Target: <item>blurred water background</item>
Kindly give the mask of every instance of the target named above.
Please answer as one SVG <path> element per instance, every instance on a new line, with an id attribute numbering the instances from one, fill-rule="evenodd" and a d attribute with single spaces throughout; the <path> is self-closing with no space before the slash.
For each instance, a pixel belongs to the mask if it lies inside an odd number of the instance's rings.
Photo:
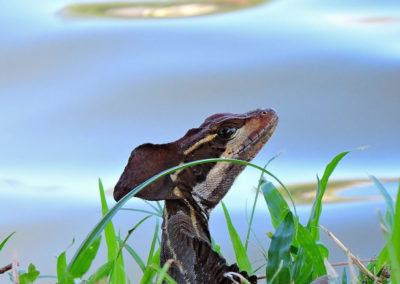
<path id="1" fill-rule="evenodd" d="M 33 261 L 44 274 L 55 274 L 55 257 L 69 244 L 73 236 L 82 239 L 100 215 L 96 178 L 101 177 L 107 190 L 111 190 L 118 179 L 133 148 L 145 142 L 162 143 L 178 140 L 189 128 L 199 126 L 207 116 L 219 112 L 241 113 L 259 107 L 273 107 L 280 116 L 280 122 L 274 135 L 254 161 L 261 166 L 271 157 L 284 149 L 284 154 L 273 162 L 269 169 L 286 183 L 313 181 L 333 156 L 342 151 L 368 145 L 367 150 L 353 152 L 340 164 L 333 177 L 338 179 L 365 178 L 369 173 L 381 177 L 398 178 L 400 167 L 400 5 L 398 1 L 291 1 L 274 1 L 248 9 L 204 16 L 166 19 L 127 19 L 75 16 L 65 13 L 66 6 L 77 3 L 70 0 L 33 2 L 16 0 L 3 3 L 0 12 L 0 131 L 0 240 L 13 231 L 18 231 L 0 257 L 0 265 L 9 263 L 14 248 L 18 249 L 21 266 Z M 378 252 L 383 242 L 380 232 L 375 209 L 384 205 L 380 199 L 348 203 L 328 204 L 324 209 L 322 224 L 338 234 L 355 253 L 367 258 Z M 259 173 L 248 168 L 240 177 L 225 200 L 237 220 L 241 233 L 246 229 L 245 199 L 252 200 Z M 231 262 L 235 258 L 220 225 L 223 217 L 218 208 L 211 220 L 212 234 L 222 245 Z M 261 206 L 256 216 L 257 232 L 261 235 L 271 228 L 264 210 Z M 351 196 L 377 196 L 376 188 L 356 187 L 340 194 Z M 137 217 L 124 211 L 116 222 L 118 228 L 127 229 Z M 341 253 L 332 254 L 332 261 L 346 260 Z M 300 211 L 305 217 L 310 209 L 305 204 Z M 397 182 L 388 185 L 395 195 Z M 144 241 L 148 238 L 145 230 L 138 238 Z"/>

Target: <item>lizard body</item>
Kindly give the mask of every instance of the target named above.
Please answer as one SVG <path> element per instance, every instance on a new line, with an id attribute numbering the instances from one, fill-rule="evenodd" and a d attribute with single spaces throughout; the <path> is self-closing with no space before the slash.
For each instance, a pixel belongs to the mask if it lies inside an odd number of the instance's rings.
<path id="1" fill-rule="evenodd" d="M 137 197 L 149 200 L 165 200 L 162 229 L 161 258 L 161 266 L 169 259 L 175 260 L 168 272 L 178 283 L 190 283 L 194 284 L 209 283 L 233 283 L 224 275 L 228 272 L 234 272 L 239 273 L 251 283 L 257 283 L 257 277 L 248 275 L 245 271 L 240 272 L 236 264 L 228 266 L 225 259 L 212 249 L 210 233 L 208 226 L 209 216 L 213 208 L 221 201 L 232 185 L 235 179 L 244 168 L 244 165 L 222 162 L 198 165 L 175 172 L 156 181 L 135 195 Z M 127 165 L 114 190 L 114 197 L 117 201 L 138 185 L 161 171 L 180 164 L 207 158 L 229 158 L 247 161 L 252 160 L 273 133 L 279 118 L 273 110 L 266 109 L 253 111 L 243 114 L 218 114 L 208 117 L 200 127 L 189 130 L 184 137 L 174 142 L 166 144 L 144 144 L 133 150 Z"/>

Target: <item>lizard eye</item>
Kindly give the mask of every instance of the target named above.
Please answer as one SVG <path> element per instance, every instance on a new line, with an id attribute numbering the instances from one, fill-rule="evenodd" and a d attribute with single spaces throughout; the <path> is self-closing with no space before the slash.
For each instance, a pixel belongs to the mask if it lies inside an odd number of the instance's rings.
<path id="1" fill-rule="evenodd" d="M 218 129 L 217 134 L 218 136 L 224 139 L 228 139 L 232 137 L 236 132 L 237 128 L 225 126 Z"/>

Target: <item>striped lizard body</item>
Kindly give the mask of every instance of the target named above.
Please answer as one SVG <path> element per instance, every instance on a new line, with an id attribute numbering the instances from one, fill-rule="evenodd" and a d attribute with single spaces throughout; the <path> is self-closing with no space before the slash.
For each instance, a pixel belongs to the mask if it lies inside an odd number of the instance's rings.
<path id="1" fill-rule="evenodd" d="M 198 165 L 175 172 L 156 181 L 137 193 L 136 197 L 148 200 L 165 200 L 162 226 L 161 265 L 171 258 L 173 263 L 168 273 L 179 283 L 233 283 L 224 275 L 228 272 L 234 272 L 239 273 L 251 283 L 257 283 L 257 278 L 239 270 L 236 264 L 228 266 L 225 259 L 212 250 L 211 240 L 208 224 L 210 214 L 213 208 L 221 201 L 232 185 L 235 179 L 244 168 L 242 164 L 219 162 Z M 272 109 L 263 109 L 248 112 L 244 114 L 230 114 L 226 113 L 218 114 L 208 117 L 200 127 L 189 130 L 184 137 L 174 142 L 166 144 L 144 144 L 134 149 L 130 157 L 127 165 L 114 190 L 114 199 L 119 200 L 131 190 L 149 178 L 166 169 L 180 164 L 207 158 L 230 158 L 251 161 L 268 140 L 272 134 L 278 122 L 278 117 Z M 236 281 L 241 282 L 238 277 Z"/>

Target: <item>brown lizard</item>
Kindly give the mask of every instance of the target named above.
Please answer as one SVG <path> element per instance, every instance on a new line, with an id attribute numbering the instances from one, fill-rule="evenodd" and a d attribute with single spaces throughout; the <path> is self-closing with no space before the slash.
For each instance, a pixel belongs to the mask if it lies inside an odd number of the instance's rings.
<path id="1" fill-rule="evenodd" d="M 210 233 L 208 226 L 209 216 L 213 208 L 218 204 L 228 191 L 236 178 L 245 166 L 240 164 L 224 162 L 202 164 L 179 170 L 154 182 L 139 192 L 134 196 L 147 200 L 165 200 L 163 216 L 161 251 L 160 261 L 162 266 L 169 259 L 174 260 L 168 272 L 178 283 L 233 283 L 225 274 L 229 272 L 239 273 L 251 283 L 257 283 L 257 276 L 250 276 L 244 271 L 240 271 L 236 264 L 228 266 L 225 259 L 212 249 Z M 207 158 L 227 158 L 251 161 L 271 136 L 278 122 L 278 115 L 272 109 L 263 109 L 248 112 L 244 114 L 231 114 L 227 113 L 217 114 L 208 117 L 200 127 L 189 130 L 184 137 L 174 142 L 166 144 L 144 144 L 135 148 L 132 152 L 127 165 L 114 189 L 114 200 L 119 200 L 134 188 L 151 177 L 164 170 L 180 164 Z M 240 278 L 234 278 L 239 282 Z"/>

